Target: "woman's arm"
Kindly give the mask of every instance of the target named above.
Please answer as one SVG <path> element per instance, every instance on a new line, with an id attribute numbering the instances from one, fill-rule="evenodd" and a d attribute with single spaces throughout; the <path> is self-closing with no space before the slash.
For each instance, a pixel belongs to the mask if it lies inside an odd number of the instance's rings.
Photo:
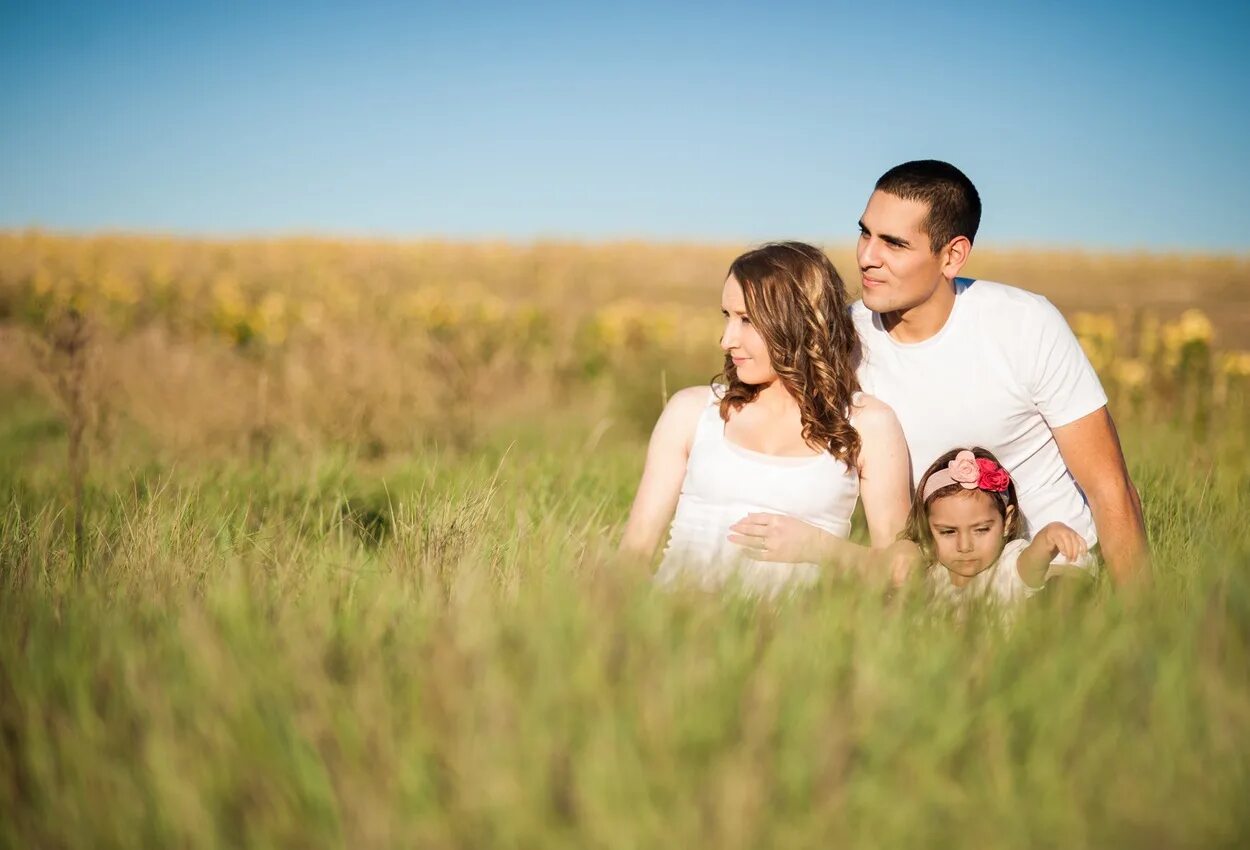
<path id="1" fill-rule="evenodd" d="M 896 541 L 906 524 L 912 496 L 909 454 L 902 428 L 892 408 L 874 397 L 863 395 L 861 405 L 852 420 L 861 437 L 861 448 L 858 466 L 863 504 L 873 549 L 884 549 Z"/>
<path id="2" fill-rule="evenodd" d="M 649 559 L 653 557 L 671 520 L 679 498 L 693 435 L 699 419 L 709 400 L 707 387 L 690 387 L 674 394 L 662 412 L 651 435 L 643 473 L 619 549 Z"/>

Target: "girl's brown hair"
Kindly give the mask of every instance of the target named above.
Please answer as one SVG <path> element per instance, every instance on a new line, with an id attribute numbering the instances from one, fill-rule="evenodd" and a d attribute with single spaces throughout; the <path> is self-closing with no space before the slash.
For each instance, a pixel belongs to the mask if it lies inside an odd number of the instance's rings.
<path id="1" fill-rule="evenodd" d="M 801 242 L 768 243 L 735 259 L 727 272 L 741 284 L 749 317 L 765 343 L 773 369 L 799 405 L 804 439 L 811 445 L 821 447 L 849 465 L 856 463 L 861 439 L 849 421 L 852 396 L 860 389 L 855 372 L 859 350 L 857 337 L 849 312 L 845 287 L 833 264 L 820 249 Z M 720 403 L 721 418 L 728 421 L 729 413 L 756 399 L 762 387 L 741 382 L 731 357 L 727 352 L 719 380 L 729 386 Z"/>
<path id="2" fill-rule="evenodd" d="M 1006 490 L 1002 492 L 966 489 L 956 482 L 939 488 L 926 499 L 922 498 L 930 477 L 953 461 L 961 451 L 971 451 L 976 458 L 989 460 L 1001 466 L 997 458 L 989 451 L 980 447 L 957 448 L 944 453 L 929 467 L 921 478 L 914 497 L 906 526 L 900 537 L 916 543 L 927 559 L 933 560 L 934 554 L 934 539 L 928 522 L 929 505 L 941 498 L 976 492 L 987 492 L 1004 522 L 1007 540 L 1023 538 L 1027 532 L 1026 524 L 1020 509 L 1014 481 L 1010 479 Z"/>

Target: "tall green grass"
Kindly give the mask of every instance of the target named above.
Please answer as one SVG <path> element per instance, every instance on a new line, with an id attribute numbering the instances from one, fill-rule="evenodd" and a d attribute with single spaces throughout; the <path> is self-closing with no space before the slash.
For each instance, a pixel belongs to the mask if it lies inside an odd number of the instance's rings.
<path id="1" fill-rule="evenodd" d="M 278 445 L 262 460 L 168 460 L 140 448 L 98 457 L 89 480 L 85 575 L 76 578 L 62 430 L 46 407 L 21 394 L 5 398 L 0 475 L 0 846 L 11 847 L 995 847 L 1244 847 L 1250 838 L 1250 553 L 1250 473 L 1243 428 L 1200 436 L 1174 426 L 1123 423 L 1125 443 L 1143 497 L 1157 563 L 1151 588 L 1129 597 L 1102 583 L 1084 594 L 1040 596 L 1009 631 L 989 615 L 958 622 L 926 607 L 921 593 L 882 594 L 881 588 L 833 575 L 819 588 L 773 605 L 732 597 L 659 593 L 612 549 L 640 470 L 644 438 L 631 428 L 598 427 L 594 419 L 523 423 L 495 434 L 470 453 L 440 452 L 373 459 L 327 449 L 311 456 Z"/>

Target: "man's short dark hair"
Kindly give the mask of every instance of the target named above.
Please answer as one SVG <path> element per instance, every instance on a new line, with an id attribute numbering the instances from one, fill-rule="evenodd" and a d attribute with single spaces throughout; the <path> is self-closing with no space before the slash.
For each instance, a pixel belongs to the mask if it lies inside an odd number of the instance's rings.
<path id="1" fill-rule="evenodd" d="M 904 163 L 888 170 L 877 182 L 875 189 L 905 200 L 922 201 L 930 207 L 922 226 L 931 239 L 932 252 L 936 253 L 957 236 L 966 236 L 970 243 L 974 241 L 981 215 L 981 203 L 978 192 L 969 178 L 953 165 L 939 160 L 918 160 Z"/>

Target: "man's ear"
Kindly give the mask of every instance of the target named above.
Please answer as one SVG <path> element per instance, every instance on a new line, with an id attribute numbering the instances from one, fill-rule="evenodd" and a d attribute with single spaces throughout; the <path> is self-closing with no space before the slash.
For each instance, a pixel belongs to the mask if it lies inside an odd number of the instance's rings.
<path id="1" fill-rule="evenodd" d="M 966 236 L 957 236 L 948 243 L 942 250 L 942 274 L 946 279 L 951 280 L 958 277 L 959 273 L 967 262 L 973 245 Z"/>
<path id="2" fill-rule="evenodd" d="M 1004 529 L 1003 533 L 1004 537 L 1007 537 L 1015 516 L 1016 511 L 1015 506 L 1011 505 L 1006 506 L 1004 521 Z"/>

